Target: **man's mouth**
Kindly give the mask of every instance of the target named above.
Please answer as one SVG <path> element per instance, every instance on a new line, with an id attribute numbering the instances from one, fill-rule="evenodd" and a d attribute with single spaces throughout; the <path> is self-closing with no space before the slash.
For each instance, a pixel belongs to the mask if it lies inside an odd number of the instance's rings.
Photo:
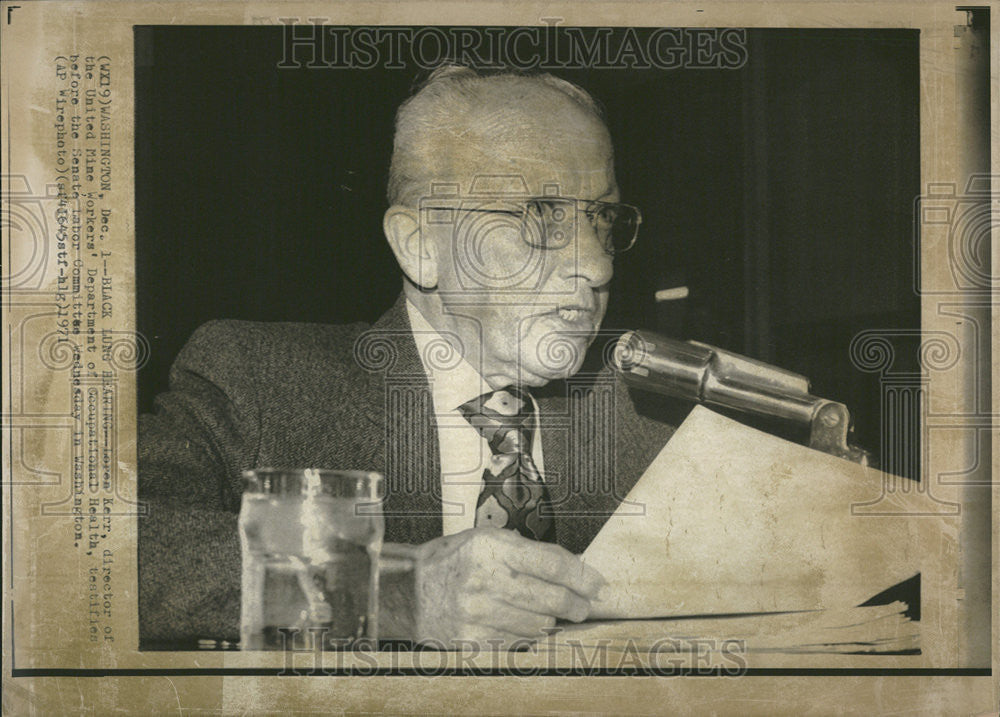
<path id="1" fill-rule="evenodd" d="M 557 312 L 561 319 L 570 322 L 574 322 L 580 317 L 583 312 L 583 309 L 573 308 L 560 308 Z"/>
<path id="2" fill-rule="evenodd" d="M 578 324 L 592 329 L 594 309 L 593 307 L 580 304 L 573 304 L 556 308 L 555 312 L 558 317 L 565 322 L 571 324 Z"/>

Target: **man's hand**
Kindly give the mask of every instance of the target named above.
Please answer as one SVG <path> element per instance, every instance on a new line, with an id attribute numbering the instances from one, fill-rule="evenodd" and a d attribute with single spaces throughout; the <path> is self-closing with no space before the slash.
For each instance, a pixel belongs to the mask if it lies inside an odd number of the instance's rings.
<path id="1" fill-rule="evenodd" d="M 500 638 L 509 643 L 519 639 L 544 637 L 544 630 L 553 626 L 557 618 L 580 622 L 588 616 L 591 600 L 604 583 L 601 575 L 560 546 L 528 539 L 511 530 L 492 528 L 475 528 L 427 542 L 418 548 L 416 567 L 416 639 L 423 642 L 436 641 L 450 646 L 452 640 L 484 641 Z"/>

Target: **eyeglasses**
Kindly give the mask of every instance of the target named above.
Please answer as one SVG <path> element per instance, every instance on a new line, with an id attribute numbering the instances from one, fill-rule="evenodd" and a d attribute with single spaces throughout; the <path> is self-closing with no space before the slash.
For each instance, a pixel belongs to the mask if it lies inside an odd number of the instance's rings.
<path id="1" fill-rule="evenodd" d="M 519 219 L 520 236 L 531 247 L 548 250 L 560 249 L 568 245 L 577 234 L 577 216 L 582 213 L 607 253 L 613 256 L 623 253 L 634 246 L 642 219 L 640 210 L 632 205 L 566 197 L 535 197 L 523 201 L 521 208 L 513 209 L 517 202 L 483 202 L 477 207 L 462 206 L 468 202 L 449 206 L 430 206 L 422 204 L 420 208 L 439 211 L 454 210 L 465 212 L 504 214 Z M 453 220 L 439 219 L 431 223 L 453 223 Z M 494 206 L 481 206 L 490 203 Z"/>

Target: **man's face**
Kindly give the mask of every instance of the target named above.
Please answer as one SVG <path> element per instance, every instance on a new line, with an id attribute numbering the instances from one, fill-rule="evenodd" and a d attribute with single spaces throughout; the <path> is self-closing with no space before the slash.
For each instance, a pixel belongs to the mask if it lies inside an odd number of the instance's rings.
<path id="1" fill-rule="evenodd" d="M 448 225 L 421 228 L 431 232 L 439 252 L 437 289 L 442 303 L 444 326 L 461 337 L 467 358 L 494 388 L 512 383 L 535 386 L 575 374 L 605 315 L 613 263 L 579 203 L 575 217 L 565 217 L 566 238 L 545 248 L 528 244 L 522 235 L 520 218 L 503 210 L 518 212 L 527 196 L 559 196 L 585 200 L 618 201 L 610 140 L 601 122 L 579 108 L 563 108 L 546 117 L 544 112 L 518 129 L 515 138 L 486 147 L 473 147 L 475 172 L 461 175 L 459 208 Z M 537 239 L 538 225 L 529 225 L 529 237 Z"/>

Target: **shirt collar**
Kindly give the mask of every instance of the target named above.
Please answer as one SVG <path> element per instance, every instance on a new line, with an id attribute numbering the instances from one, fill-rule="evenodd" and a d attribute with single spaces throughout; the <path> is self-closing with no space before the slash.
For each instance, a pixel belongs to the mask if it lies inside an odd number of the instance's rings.
<path id="1" fill-rule="evenodd" d="M 437 330 L 432 327 L 417 307 L 407 299 L 406 307 L 417 351 L 430 384 L 435 411 L 439 414 L 456 410 L 459 406 L 492 390 L 490 386 L 481 375 L 464 357 L 458 356 L 457 352 Z"/>

